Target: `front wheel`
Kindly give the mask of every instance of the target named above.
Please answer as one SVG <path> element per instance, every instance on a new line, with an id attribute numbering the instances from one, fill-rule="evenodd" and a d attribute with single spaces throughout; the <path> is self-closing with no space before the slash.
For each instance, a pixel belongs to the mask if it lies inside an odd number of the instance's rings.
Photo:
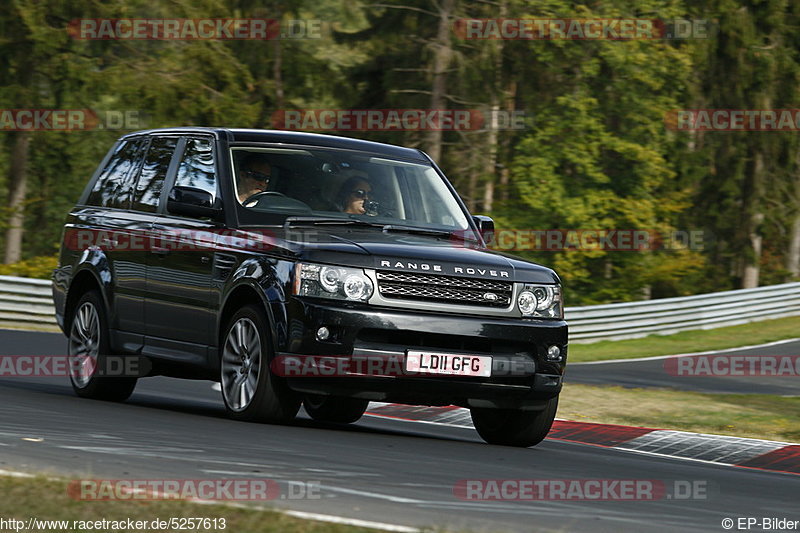
<path id="1" fill-rule="evenodd" d="M 535 411 L 509 409 L 471 408 L 471 418 L 478 433 L 488 444 L 522 447 L 529 447 L 537 444 L 543 440 L 549 432 L 556 414 L 558 403 L 558 396 L 547 401 L 543 410 Z"/>
<path id="2" fill-rule="evenodd" d="M 297 394 L 290 390 L 284 381 L 269 371 L 270 353 L 267 322 L 263 312 L 255 306 L 249 305 L 236 312 L 229 322 L 221 339 L 222 354 L 220 368 L 220 379 L 223 398 L 230 417 L 240 420 L 281 423 L 290 421 L 295 417 L 300 407 L 301 399 Z"/>
<path id="3" fill-rule="evenodd" d="M 124 401 L 132 394 L 137 382 L 136 377 L 110 377 L 102 375 L 108 373 L 110 366 L 109 359 L 109 330 L 103 300 L 97 291 L 90 291 L 82 295 L 76 306 L 70 329 L 68 344 L 69 372 L 72 388 L 79 397 L 111 401 Z"/>
<path id="4" fill-rule="evenodd" d="M 360 419 L 368 407 L 369 400 L 341 397 L 308 394 L 305 398 L 303 404 L 306 411 L 314 420 L 326 422 L 347 423 L 353 423 Z"/>

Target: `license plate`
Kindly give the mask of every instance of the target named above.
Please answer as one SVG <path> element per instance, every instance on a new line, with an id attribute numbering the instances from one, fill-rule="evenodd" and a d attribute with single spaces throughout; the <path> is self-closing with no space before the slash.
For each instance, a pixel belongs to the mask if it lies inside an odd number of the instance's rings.
<path id="1" fill-rule="evenodd" d="M 492 360 L 491 356 L 484 356 L 453 354 L 435 353 L 409 350 L 406 355 L 405 368 L 408 373 L 433 374 L 460 376 L 491 377 Z"/>

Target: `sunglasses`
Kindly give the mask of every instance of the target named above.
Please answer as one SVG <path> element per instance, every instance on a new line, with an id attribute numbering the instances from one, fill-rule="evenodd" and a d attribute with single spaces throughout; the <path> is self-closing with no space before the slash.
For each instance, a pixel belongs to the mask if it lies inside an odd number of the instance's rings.
<path id="1" fill-rule="evenodd" d="M 270 180 L 270 176 L 269 174 L 265 174 L 259 171 L 253 170 L 249 170 L 245 173 L 250 177 L 257 180 L 266 182 Z"/>
<path id="2" fill-rule="evenodd" d="M 351 196 L 352 196 L 358 199 L 365 199 L 369 197 L 371 193 L 372 192 L 367 190 L 361 189 L 356 189 L 350 192 Z"/>

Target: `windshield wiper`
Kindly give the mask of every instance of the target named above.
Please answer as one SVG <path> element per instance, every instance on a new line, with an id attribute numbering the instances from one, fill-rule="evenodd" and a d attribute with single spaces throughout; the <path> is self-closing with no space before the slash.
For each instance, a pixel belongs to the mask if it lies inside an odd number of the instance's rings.
<path id="1" fill-rule="evenodd" d="M 386 233 L 394 231 L 399 232 L 405 232 L 414 234 L 427 235 L 441 237 L 453 238 L 457 237 L 464 240 L 474 241 L 477 242 L 477 240 L 473 238 L 467 238 L 464 232 L 460 232 L 456 230 L 450 230 L 431 228 L 425 228 L 414 226 L 398 225 L 388 224 L 383 226 L 382 231 Z"/>
<path id="2" fill-rule="evenodd" d="M 285 228 L 302 225 L 353 225 L 373 227 L 382 227 L 385 225 L 357 219 L 332 217 L 310 217 L 294 216 L 286 218 L 284 225 Z"/>
<path id="3" fill-rule="evenodd" d="M 351 225 L 356 226 L 381 228 L 384 233 L 395 232 L 401 232 L 438 237 L 452 238 L 457 236 L 465 241 L 478 242 L 474 237 L 467 238 L 467 231 L 461 232 L 454 230 L 450 230 L 403 225 L 391 224 L 385 224 L 367 221 L 362 219 L 331 217 L 299 216 L 287 217 L 284 225 L 285 229 L 293 226 L 310 225 Z"/>

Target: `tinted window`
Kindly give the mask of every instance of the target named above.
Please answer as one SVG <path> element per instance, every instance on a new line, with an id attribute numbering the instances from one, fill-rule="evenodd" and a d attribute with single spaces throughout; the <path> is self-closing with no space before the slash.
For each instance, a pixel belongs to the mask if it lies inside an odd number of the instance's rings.
<path id="1" fill-rule="evenodd" d="M 396 224 L 449 231 L 469 229 L 468 219 L 444 180 L 428 162 L 397 160 L 354 151 L 307 147 L 303 149 L 237 146 L 231 149 L 238 196 L 241 204 L 238 208 L 240 222 L 246 225 L 278 224 L 288 216 L 318 215 L 327 218 L 360 219 L 377 224 Z M 255 196 L 260 192 L 280 193 Z"/>
<path id="2" fill-rule="evenodd" d="M 155 212 L 157 208 L 161 191 L 175 149 L 178 142 L 177 138 L 163 137 L 158 137 L 152 139 L 139 176 L 134 195 L 133 209 L 148 212 Z"/>
<path id="3" fill-rule="evenodd" d="M 130 204 L 132 187 L 141 158 L 141 148 L 144 141 L 137 139 L 124 141 L 119 145 L 103 172 L 99 177 L 87 201 L 88 204 L 104 207 L 127 209 Z"/>
<path id="4" fill-rule="evenodd" d="M 216 197 L 216 185 L 212 144 L 210 140 L 204 139 L 188 139 L 184 155 L 179 167 L 175 185 L 193 187 L 205 190 L 211 193 Z"/>

